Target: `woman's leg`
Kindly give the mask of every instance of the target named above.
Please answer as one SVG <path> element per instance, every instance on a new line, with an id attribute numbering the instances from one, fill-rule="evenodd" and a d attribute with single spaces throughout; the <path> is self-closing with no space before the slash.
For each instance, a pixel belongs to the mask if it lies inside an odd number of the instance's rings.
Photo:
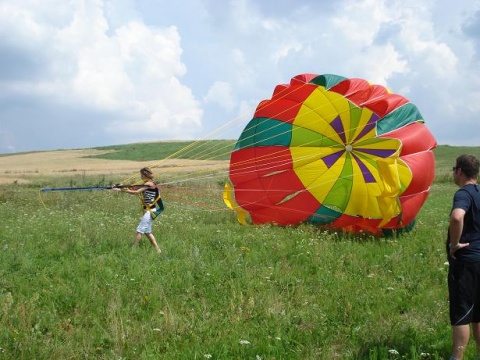
<path id="1" fill-rule="evenodd" d="M 144 234 L 146 235 L 152 245 L 156 250 L 159 253 L 161 253 L 161 249 L 159 247 L 153 234 L 154 233 L 148 233 Z"/>

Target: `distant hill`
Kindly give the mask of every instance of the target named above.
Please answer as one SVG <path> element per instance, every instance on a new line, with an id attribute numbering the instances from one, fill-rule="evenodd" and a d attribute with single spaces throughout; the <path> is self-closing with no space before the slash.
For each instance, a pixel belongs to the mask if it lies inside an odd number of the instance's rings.
<path id="1" fill-rule="evenodd" d="M 236 140 L 203 140 L 201 141 L 168 141 L 139 143 L 98 147 L 91 149 L 87 149 L 44 151 L 0 155 L 0 183 L 24 182 L 33 176 L 40 176 L 49 174 L 66 175 L 73 173 L 97 174 L 102 173 L 130 173 L 146 163 L 167 159 L 203 160 L 214 161 L 228 161 Z M 451 169 L 457 156 L 464 153 L 471 153 L 480 157 L 480 147 L 473 147 L 440 145 L 434 150 L 436 161 L 436 182 L 448 182 L 452 181 Z M 174 166 L 179 166 L 179 162 L 173 161 Z M 89 162 L 88 159 L 97 159 Z M 109 160 L 115 160 L 112 164 Z"/>
<path id="2" fill-rule="evenodd" d="M 114 150 L 114 152 L 107 153 L 100 155 L 92 156 L 98 158 L 114 160 L 122 160 L 149 161 L 168 158 L 188 159 L 199 160 L 229 160 L 231 151 L 236 142 L 235 140 L 202 140 L 200 141 L 166 141 L 158 142 L 138 143 L 122 145 L 117 145 L 102 147 L 96 147 L 95 150 Z"/>

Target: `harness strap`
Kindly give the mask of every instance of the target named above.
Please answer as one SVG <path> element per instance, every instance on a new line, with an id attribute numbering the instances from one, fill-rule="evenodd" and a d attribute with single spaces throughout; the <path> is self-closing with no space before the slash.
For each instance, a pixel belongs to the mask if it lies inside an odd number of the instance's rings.
<path id="1" fill-rule="evenodd" d="M 159 194 L 152 203 L 148 204 L 146 204 L 144 199 L 142 196 L 141 200 L 143 204 L 144 209 L 146 209 L 150 214 L 153 220 L 154 219 L 164 210 L 164 207 L 163 202 L 161 199 L 161 195 Z M 157 209 L 157 203 L 158 205 L 158 212 L 151 209 Z"/>

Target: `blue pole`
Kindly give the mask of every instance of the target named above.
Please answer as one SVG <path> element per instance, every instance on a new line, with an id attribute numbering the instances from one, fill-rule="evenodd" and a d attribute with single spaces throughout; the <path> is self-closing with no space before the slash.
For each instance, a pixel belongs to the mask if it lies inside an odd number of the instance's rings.
<path id="1" fill-rule="evenodd" d="M 63 191 L 82 191 L 91 190 L 89 191 L 96 190 L 102 190 L 111 189 L 115 186 L 94 186 L 90 187 L 69 187 L 49 188 L 42 188 L 41 191 L 44 192 Z M 118 186 L 121 187 L 125 187 L 123 186 Z"/>
<path id="2" fill-rule="evenodd" d="M 100 190 L 104 190 L 116 188 L 128 188 L 132 187 L 134 188 L 143 187 L 147 187 L 149 186 L 138 184 L 126 184 L 128 185 L 118 184 L 120 185 L 104 186 L 80 187 L 70 187 L 48 188 L 43 188 L 39 191 L 43 192 L 64 191 L 85 191 Z"/>

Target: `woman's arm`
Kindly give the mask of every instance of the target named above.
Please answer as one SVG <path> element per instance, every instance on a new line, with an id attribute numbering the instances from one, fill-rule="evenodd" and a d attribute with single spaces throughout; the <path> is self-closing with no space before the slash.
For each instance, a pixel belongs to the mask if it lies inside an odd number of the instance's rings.
<path id="1" fill-rule="evenodd" d="M 115 190 L 125 192 L 129 194 L 136 195 L 142 193 L 149 188 L 153 187 L 154 186 L 153 182 L 149 181 L 148 181 L 141 185 L 129 188 L 116 188 L 112 189 Z"/>

